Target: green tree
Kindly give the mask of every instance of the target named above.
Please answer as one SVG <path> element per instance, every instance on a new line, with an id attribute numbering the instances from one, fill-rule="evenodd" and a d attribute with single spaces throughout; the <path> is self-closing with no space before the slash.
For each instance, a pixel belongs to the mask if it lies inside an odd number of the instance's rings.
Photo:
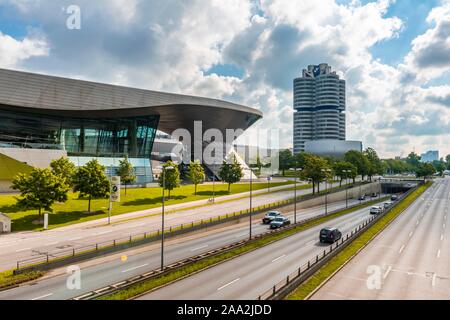
<path id="1" fill-rule="evenodd" d="M 200 162 L 200 161 L 196 160 L 198 161 L 190 162 L 188 170 L 188 179 L 193 183 L 195 187 L 195 191 L 194 194 L 197 195 L 197 185 L 201 183 L 205 180 L 205 172 L 203 167 Z"/>
<path id="2" fill-rule="evenodd" d="M 159 184 L 162 189 L 165 185 L 165 190 L 168 190 L 168 198 L 170 199 L 172 190 L 180 186 L 181 181 L 180 176 L 180 172 L 178 166 L 178 165 L 171 161 L 167 161 L 163 166 L 163 171 L 159 177 Z M 170 167 L 172 169 L 167 169 Z"/>
<path id="3" fill-rule="evenodd" d="M 231 188 L 231 184 L 239 182 L 243 177 L 244 175 L 243 171 L 240 165 L 237 161 L 235 157 L 234 160 L 230 163 L 226 163 L 228 162 L 224 161 L 220 169 L 219 174 L 220 179 L 225 182 L 228 183 L 228 193 L 230 193 Z"/>
<path id="4" fill-rule="evenodd" d="M 305 155 L 305 164 L 302 171 L 301 171 L 300 175 L 303 180 L 308 180 L 312 182 L 313 186 L 313 194 L 315 194 L 315 187 L 317 184 L 317 191 L 320 192 L 320 183 L 328 179 L 332 178 L 333 175 L 332 172 L 327 172 L 326 170 L 332 171 L 330 167 L 328 162 L 323 158 L 318 156 L 312 155 Z"/>
<path id="5" fill-rule="evenodd" d="M 306 156 L 307 154 L 304 152 L 299 152 L 301 153 L 294 154 L 293 157 L 291 165 L 294 167 L 298 168 L 302 168 L 305 166 Z"/>
<path id="6" fill-rule="evenodd" d="M 416 175 L 419 179 L 421 177 L 426 178 L 432 176 L 436 171 L 434 167 L 431 163 L 419 163 L 419 164 L 416 169 Z"/>
<path id="7" fill-rule="evenodd" d="M 419 155 L 414 152 L 412 152 L 407 156 L 406 160 L 406 164 L 407 162 L 411 167 L 414 170 L 419 167 L 421 158 Z"/>
<path id="8" fill-rule="evenodd" d="M 357 173 L 362 176 L 362 180 L 364 180 L 364 177 L 369 173 L 370 163 L 366 156 L 362 153 L 358 151 L 352 150 L 345 154 L 345 161 L 346 161 L 352 164 L 357 168 Z"/>
<path id="9" fill-rule="evenodd" d="M 439 160 L 435 161 L 432 162 L 433 167 L 434 167 L 436 172 L 439 172 L 442 176 L 443 174 L 443 173 L 446 169 L 446 164 L 442 158 L 439 162 Z"/>
<path id="10" fill-rule="evenodd" d="M 136 181 L 136 177 L 133 166 L 129 160 L 127 155 L 124 159 L 119 161 L 119 166 L 117 170 L 117 174 L 119 175 L 121 179 L 121 183 L 125 185 L 125 195 L 127 195 L 127 187 L 128 185 L 133 183 Z"/>
<path id="11" fill-rule="evenodd" d="M 369 147 L 364 151 L 364 155 L 367 159 L 369 162 L 367 173 L 368 176 L 370 181 L 372 181 L 372 177 L 377 174 L 382 174 L 383 172 L 383 168 L 382 163 L 375 150 L 374 149 Z"/>
<path id="12" fill-rule="evenodd" d="M 449 171 L 450 170 L 450 154 L 446 156 L 446 167 Z"/>
<path id="13" fill-rule="evenodd" d="M 293 155 L 291 151 L 287 149 L 279 152 L 279 169 L 282 170 L 282 175 L 285 176 L 285 171 L 290 169 L 291 167 L 292 169 L 293 159 Z"/>
<path id="14" fill-rule="evenodd" d="M 12 182 L 12 188 L 19 191 L 21 196 L 17 201 L 19 206 L 26 209 L 33 209 L 38 210 L 40 220 L 43 209 L 52 212 L 52 207 L 55 202 L 66 202 L 68 198 L 67 194 L 70 188 L 64 179 L 56 175 L 49 169 L 41 169 L 35 168 L 28 174 L 18 174 Z"/>
<path id="15" fill-rule="evenodd" d="M 67 158 L 65 157 L 61 157 L 60 159 L 54 160 L 50 163 L 50 167 L 53 173 L 54 174 L 64 180 L 69 187 L 72 188 L 73 186 L 73 179 L 76 168 L 74 164 Z"/>
<path id="16" fill-rule="evenodd" d="M 78 168 L 75 173 L 74 178 L 74 191 L 79 193 L 80 197 L 88 197 L 88 212 L 91 212 L 91 202 L 92 198 L 104 198 L 108 196 L 110 191 L 110 183 L 108 178 L 105 173 L 106 168 L 99 163 L 96 159 L 90 161 L 83 166 Z"/>
<path id="17" fill-rule="evenodd" d="M 342 181 L 345 179 L 355 179 L 357 175 L 357 168 L 352 164 L 348 162 L 344 161 L 338 161 L 333 164 L 333 169 L 334 171 L 336 176 L 340 178 L 340 186 L 342 186 Z"/>

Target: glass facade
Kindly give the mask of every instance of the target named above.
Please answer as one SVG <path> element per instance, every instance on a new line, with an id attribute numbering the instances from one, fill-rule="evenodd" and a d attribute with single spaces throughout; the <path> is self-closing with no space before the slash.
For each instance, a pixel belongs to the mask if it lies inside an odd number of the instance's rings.
<path id="1" fill-rule="evenodd" d="M 30 148 L 39 149 L 58 149 L 67 151 L 69 156 L 93 157 L 122 157 L 126 155 L 132 158 L 143 158 L 150 159 L 151 152 L 160 116 L 154 115 L 146 116 L 114 118 L 99 118 L 91 119 L 87 118 L 61 117 L 18 111 L 9 111 L 0 108 L 0 147 Z"/>

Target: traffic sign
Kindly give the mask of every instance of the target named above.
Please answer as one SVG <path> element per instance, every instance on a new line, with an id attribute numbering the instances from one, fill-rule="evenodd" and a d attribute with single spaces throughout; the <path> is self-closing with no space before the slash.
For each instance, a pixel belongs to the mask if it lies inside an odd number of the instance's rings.
<path id="1" fill-rule="evenodd" d="M 111 179 L 111 194 L 110 196 L 111 202 L 120 202 L 120 197 L 121 181 L 120 176 L 113 176 Z"/>

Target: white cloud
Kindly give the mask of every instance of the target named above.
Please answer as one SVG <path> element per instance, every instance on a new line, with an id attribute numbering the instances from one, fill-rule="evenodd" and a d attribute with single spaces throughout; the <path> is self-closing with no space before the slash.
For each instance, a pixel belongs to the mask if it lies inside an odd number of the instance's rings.
<path id="1" fill-rule="evenodd" d="M 10 36 L 4 34 L 0 32 L 0 67 L 7 68 L 15 67 L 23 61 L 32 57 L 48 55 L 48 49 L 46 41 L 43 39 L 26 37 L 25 39 L 21 40 L 17 40 Z"/>

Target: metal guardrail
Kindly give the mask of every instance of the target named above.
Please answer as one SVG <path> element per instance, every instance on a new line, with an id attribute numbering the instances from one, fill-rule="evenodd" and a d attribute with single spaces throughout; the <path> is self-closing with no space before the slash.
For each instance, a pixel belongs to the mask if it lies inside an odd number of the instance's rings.
<path id="1" fill-rule="evenodd" d="M 311 260 L 301 266 L 294 272 L 288 275 L 287 277 L 276 284 L 270 289 L 258 296 L 257 300 L 276 300 L 284 298 L 287 295 L 295 288 L 308 279 L 334 257 L 346 247 L 361 234 L 369 229 L 376 222 L 387 214 L 400 203 L 400 202 L 417 189 L 416 187 L 403 194 L 395 204 L 395 205 L 384 211 L 382 214 L 374 216 L 364 222 L 348 233 L 322 253 L 317 255 Z"/>
<path id="2" fill-rule="evenodd" d="M 315 220 L 318 220 L 323 218 L 340 212 L 344 210 L 350 209 L 361 206 L 361 204 L 357 204 L 344 208 L 338 209 L 325 214 L 323 214 L 302 220 L 297 223 L 281 228 L 273 230 L 269 230 L 263 233 L 255 235 L 250 239 L 243 240 L 217 249 L 212 250 L 202 254 L 173 263 L 165 268 L 164 272 L 159 269 L 154 270 L 127 280 L 116 283 L 90 292 L 74 298 L 71 300 L 92 300 L 115 292 L 116 291 L 125 289 L 131 286 L 169 272 L 173 270 L 215 255 L 223 253 L 244 245 L 248 243 L 262 238 L 269 235 L 286 231 Z"/>
<path id="3" fill-rule="evenodd" d="M 57 251 L 49 252 L 33 251 L 38 255 L 35 257 L 17 261 L 14 274 L 18 274 L 36 270 L 46 270 L 63 266 L 72 263 L 93 258 L 102 255 L 115 252 L 150 243 L 161 239 L 161 228 L 156 231 L 132 234 L 127 236 L 102 242 L 95 243 L 76 248 L 62 249 Z M 222 215 L 215 218 L 203 219 L 164 228 L 164 233 L 167 238 L 203 229 L 207 229 L 217 225 L 248 217 L 251 214 L 249 209 L 239 211 L 228 214 Z M 257 215 L 263 213 L 268 210 L 274 210 L 294 203 L 294 198 L 289 199 L 253 208 L 251 215 Z M 326 194 L 321 192 L 320 194 L 308 194 L 297 197 L 297 201 L 306 201 Z M 330 194 L 342 191 L 350 186 L 345 185 L 334 189 L 327 194 Z M 357 187 L 358 183 L 352 186 Z"/>

